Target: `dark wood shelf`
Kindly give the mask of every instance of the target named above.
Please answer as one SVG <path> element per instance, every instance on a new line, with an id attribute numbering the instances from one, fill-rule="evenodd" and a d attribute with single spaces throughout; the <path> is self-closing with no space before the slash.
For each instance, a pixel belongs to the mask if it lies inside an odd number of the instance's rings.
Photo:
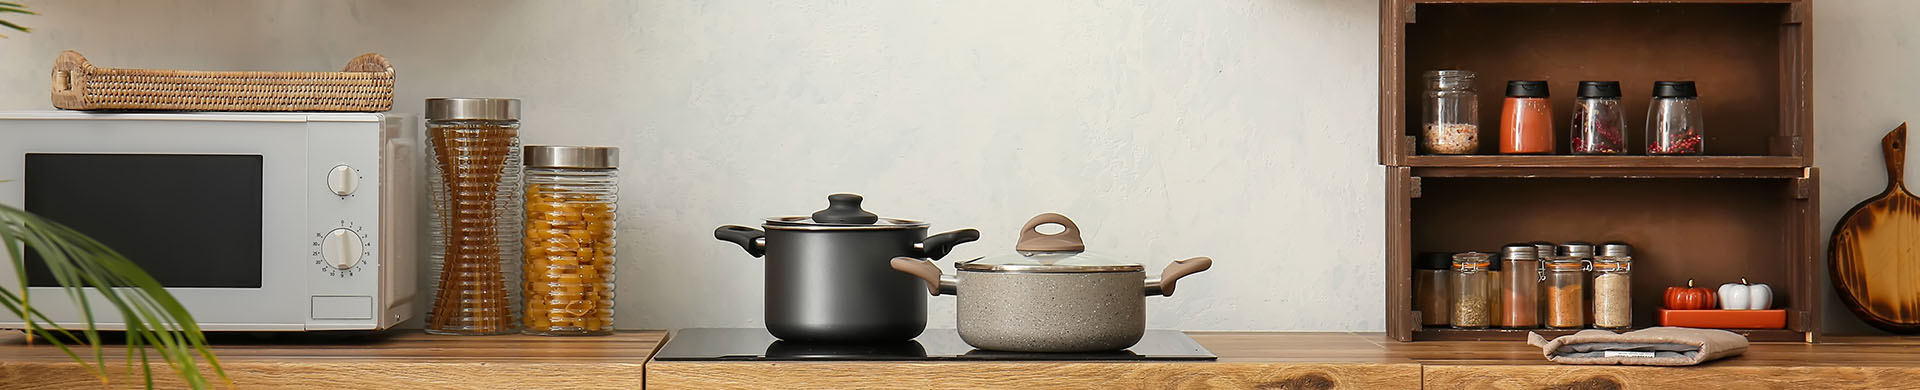
<path id="1" fill-rule="evenodd" d="M 1803 167 L 1801 157 L 1791 156 L 1638 156 L 1628 155 L 1606 156 L 1550 155 L 1417 155 L 1408 157 L 1405 166 L 1418 167 L 1496 167 L 1519 168 L 1788 168 L 1797 169 Z"/>
<path id="2" fill-rule="evenodd" d="M 1423 328 L 1414 331 L 1413 340 L 1418 341 L 1507 341 L 1526 340 L 1528 333 L 1538 333 L 1549 339 L 1578 332 L 1584 329 L 1465 329 L 1443 328 Z M 1807 333 L 1788 329 L 1727 329 L 1727 330 L 1747 337 L 1751 342 L 1809 342 Z"/>

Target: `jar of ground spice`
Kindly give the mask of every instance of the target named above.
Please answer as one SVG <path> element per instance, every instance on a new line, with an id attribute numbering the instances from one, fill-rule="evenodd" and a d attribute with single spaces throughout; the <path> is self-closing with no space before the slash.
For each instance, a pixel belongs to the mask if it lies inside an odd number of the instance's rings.
<path id="1" fill-rule="evenodd" d="M 1610 329 L 1626 328 L 1632 326 L 1631 282 L 1630 284 L 1631 256 L 1600 256 L 1593 262 L 1592 281 L 1592 323 L 1595 328 Z"/>
<path id="2" fill-rule="evenodd" d="M 1553 256 L 1546 261 L 1545 277 L 1542 283 L 1547 302 L 1545 314 L 1545 326 L 1551 328 L 1580 328 L 1586 325 L 1585 314 L 1587 309 L 1585 303 L 1585 290 L 1586 272 L 1590 269 L 1591 263 L 1578 257 L 1566 256 Z"/>
<path id="3" fill-rule="evenodd" d="M 1547 83 L 1543 81 L 1508 81 L 1506 97 L 1503 103 L 1500 128 L 1501 146 L 1501 154 L 1552 154 L 1555 150 L 1551 109 Z"/>
<path id="4" fill-rule="evenodd" d="M 1474 87 L 1475 73 L 1463 70 L 1436 70 L 1425 73 L 1426 90 L 1421 102 L 1423 118 L 1420 138 L 1422 152 L 1429 154 L 1474 154 L 1479 150 L 1478 97 Z"/>
<path id="5" fill-rule="evenodd" d="M 1467 252 L 1454 255 L 1451 268 L 1453 279 L 1451 287 L 1453 305 L 1451 324 L 1457 328 L 1488 328 L 1491 324 L 1492 297 L 1489 293 L 1489 287 L 1492 283 L 1488 270 L 1490 266 L 1490 257 L 1487 253 Z"/>
<path id="6" fill-rule="evenodd" d="M 612 147 L 596 146 L 528 146 L 524 149 L 526 172 L 526 224 L 524 274 L 525 308 L 522 333 L 540 335 L 604 335 L 613 333 L 614 284 L 618 149 Z"/>
<path id="7" fill-rule="evenodd" d="M 1573 154 L 1586 155 L 1603 155 L 1624 154 L 1627 150 L 1626 124 L 1621 102 L 1620 84 L 1616 81 L 1581 81 L 1579 85 L 1572 114 L 1571 139 L 1571 150 Z"/>
<path id="8" fill-rule="evenodd" d="M 1500 306 L 1495 322 L 1500 326 L 1512 328 L 1531 328 L 1539 326 L 1538 309 L 1538 290 L 1541 273 L 1536 247 L 1530 244 L 1509 244 L 1501 249 L 1502 276 L 1499 282 L 1500 288 Z"/>
<path id="9" fill-rule="evenodd" d="M 521 151 L 518 136 L 519 101 L 515 99 L 480 98 L 435 98 L 426 100 L 428 157 L 431 162 L 429 179 L 433 208 L 430 263 L 436 291 L 424 330 L 433 334 L 484 335 L 516 332 L 517 268 L 511 265 L 520 260 Z"/>
<path id="10" fill-rule="evenodd" d="M 1416 309 L 1421 312 L 1420 321 L 1423 326 L 1442 327 L 1451 325 L 1451 289 L 1450 291 L 1452 253 L 1438 252 L 1422 252 L 1415 258 L 1413 284 Z"/>

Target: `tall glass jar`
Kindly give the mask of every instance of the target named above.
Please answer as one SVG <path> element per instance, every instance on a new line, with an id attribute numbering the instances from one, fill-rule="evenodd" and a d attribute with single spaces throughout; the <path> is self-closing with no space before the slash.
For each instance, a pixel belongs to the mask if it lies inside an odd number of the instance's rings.
<path id="1" fill-rule="evenodd" d="M 1547 259 L 1544 279 L 1542 283 L 1547 297 L 1547 309 L 1545 313 L 1545 326 L 1551 328 L 1580 328 L 1586 325 L 1585 314 L 1586 308 L 1584 302 L 1586 273 L 1591 263 L 1578 257 L 1566 256 L 1556 256 Z"/>
<path id="2" fill-rule="evenodd" d="M 1501 154 L 1551 154 L 1555 152 L 1550 96 L 1547 83 L 1543 81 L 1509 81 L 1501 113 L 1500 136 Z"/>
<path id="3" fill-rule="evenodd" d="M 1533 328 L 1539 326 L 1538 309 L 1538 290 L 1541 273 L 1540 264 L 1535 246 L 1528 244 L 1512 244 L 1502 248 L 1501 255 L 1504 271 L 1500 282 L 1501 292 L 1501 306 L 1497 314 L 1498 323 L 1505 327 L 1516 328 Z"/>
<path id="4" fill-rule="evenodd" d="M 1420 321 L 1423 326 L 1442 327 L 1451 325 L 1451 290 L 1449 289 L 1451 276 L 1451 253 L 1431 252 L 1423 252 L 1415 259 L 1413 284 L 1416 309 L 1421 312 Z"/>
<path id="5" fill-rule="evenodd" d="M 519 128 L 519 101 L 515 99 L 476 98 L 435 98 L 426 100 L 428 152 L 432 172 L 429 179 L 434 209 L 431 264 L 436 290 L 425 331 L 436 334 L 481 335 L 513 333 L 517 331 L 514 319 L 518 307 L 514 261 L 519 261 L 520 235 L 521 152 L 517 135 Z"/>
<path id="6" fill-rule="evenodd" d="M 1574 104 L 1570 140 L 1572 153 L 1580 155 L 1606 155 L 1623 154 L 1627 152 L 1626 124 L 1621 103 L 1620 83 L 1616 81 L 1581 81 Z"/>
<path id="7" fill-rule="evenodd" d="M 1422 99 L 1422 111 L 1423 115 L 1421 139 L 1422 150 L 1428 154 L 1473 154 L 1479 150 L 1478 107 L 1478 97 L 1473 85 L 1476 76 L 1473 72 L 1462 70 L 1438 70 L 1425 72 L 1426 90 Z"/>
<path id="8" fill-rule="evenodd" d="M 1653 95 L 1648 112 L 1647 123 L 1647 142 L 1649 155 L 1703 155 L 1704 127 L 1694 81 L 1657 81 L 1654 86 Z"/>
<path id="9" fill-rule="evenodd" d="M 1487 271 L 1490 265 L 1489 254 L 1475 252 L 1457 253 L 1453 258 L 1452 267 L 1453 281 L 1451 286 L 1453 298 L 1452 325 L 1457 328 L 1488 328 L 1491 323 L 1491 297 L 1488 290 L 1492 282 Z"/>
<path id="10" fill-rule="evenodd" d="M 526 160 L 526 229 L 524 275 L 525 312 L 523 333 L 539 335 L 604 335 L 613 333 L 613 322 L 618 149 L 612 147 L 590 146 L 528 146 L 524 149 Z"/>
<path id="11" fill-rule="evenodd" d="M 1592 322 L 1595 328 L 1610 329 L 1629 328 L 1632 324 L 1631 283 L 1630 280 L 1631 256 L 1600 256 L 1593 262 L 1592 293 L 1593 297 Z"/>

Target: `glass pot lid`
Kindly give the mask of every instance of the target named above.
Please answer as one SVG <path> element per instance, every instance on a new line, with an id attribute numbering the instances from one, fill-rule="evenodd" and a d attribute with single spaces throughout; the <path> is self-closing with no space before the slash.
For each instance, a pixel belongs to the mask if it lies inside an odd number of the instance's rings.
<path id="1" fill-rule="evenodd" d="M 849 193 L 837 193 L 828 196 L 829 204 L 827 208 L 806 216 L 773 217 L 765 219 L 764 227 L 770 229 L 793 230 L 885 230 L 923 228 L 928 227 L 927 223 L 915 220 L 888 218 L 882 218 L 861 208 L 862 196 Z"/>
<path id="2" fill-rule="evenodd" d="M 956 264 L 956 268 L 963 271 L 1053 273 L 1117 272 L 1144 272 L 1143 264 L 1096 253 L 1087 253 L 1077 225 L 1065 216 L 1055 213 L 1046 213 L 1035 217 L 1026 223 L 1013 253 L 978 258 Z M 1037 228 L 1045 225 L 1061 225 L 1065 230 L 1055 234 L 1040 233 Z"/>

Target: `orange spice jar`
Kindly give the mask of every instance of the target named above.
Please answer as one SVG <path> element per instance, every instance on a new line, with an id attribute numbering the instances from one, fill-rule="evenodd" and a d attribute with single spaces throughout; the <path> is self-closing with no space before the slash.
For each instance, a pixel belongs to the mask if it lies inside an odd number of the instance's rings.
<path id="1" fill-rule="evenodd" d="M 1500 140 L 1501 154 L 1551 154 L 1555 152 L 1555 145 L 1550 102 L 1547 83 L 1543 81 L 1509 81 L 1501 115 Z"/>

